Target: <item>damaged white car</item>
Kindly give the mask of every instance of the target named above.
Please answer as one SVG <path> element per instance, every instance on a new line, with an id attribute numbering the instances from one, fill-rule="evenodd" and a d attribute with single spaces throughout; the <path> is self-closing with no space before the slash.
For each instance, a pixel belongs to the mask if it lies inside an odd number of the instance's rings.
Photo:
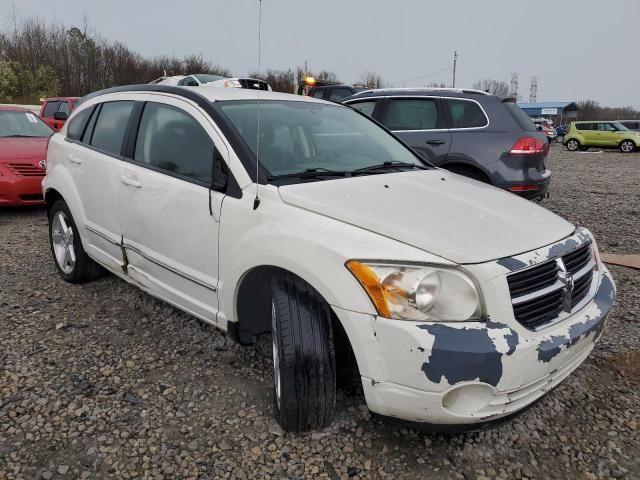
<path id="1" fill-rule="evenodd" d="M 50 139 L 47 174 L 43 184 L 49 218 L 52 253 L 61 276 L 71 283 L 91 280 L 106 270 L 185 311 L 224 330 L 242 343 L 251 343 L 261 334 L 272 335 L 274 408 L 277 421 L 287 430 L 317 429 L 330 423 L 334 414 L 337 375 L 345 364 L 335 356 L 346 347 L 353 352 L 369 410 L 378 414 L 420 423 L 440 430 L 480 428 L 524 409 L 556 386 L 585 360 L 601 335 L 616 294 L 611 275 L 600 260 L 593 235 L 540 207 L 496 188 L 430 166 L 384 128 L 348 107 L 298 96 L 248 90 L 206 87 L 190 88 L 146 85 L 111 89 L 85 98 L 60 133 Z"/>

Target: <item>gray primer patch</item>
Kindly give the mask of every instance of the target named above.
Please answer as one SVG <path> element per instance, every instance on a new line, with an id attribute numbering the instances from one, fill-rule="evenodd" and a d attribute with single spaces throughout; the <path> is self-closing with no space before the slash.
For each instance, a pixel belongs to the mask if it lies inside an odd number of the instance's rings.
<path id="1" fill-rule="evenodd" d="M 538 348 L 538 360 L 546 363 L 550 361 L 559 354 L 563 347 L 568 348 L 574 345 L 582 339 L 594 332 L 594 341 L 599 338 L 603 330 L 606 318 L 612 306 L 615 296 L 615 292 L 613 284 L 611 280 L 608 276 L 604 276 L 594 300 L 599 310 L 599 314 L 594 318 L 587 319 L 587 321 L 573 325 L 569 329 L 568 336 L 555 336 L 541 342 Z"/>
<path id="2" fill-rule="evenodd" d="M 504 257 L 506 258 L 499 259 L 496 263 L 504 267 L 510 271 L 515 271 L 523 268 L 528 266 L 527 264 L 519 260 L 509 257 Z"/>
<path id="3" fill-rule="evenodd" d="M 434 336 L 434 343 L 429 358 L 423 365 L 421 369 L 432 383 L 439 383 L 443 377 L 451 385 L 464 381 L 472 381 L 477 379 L 482 382 L 495 386 L 499 383 L 503 373 L 502 360 L 503 353 L 498 352 L 492 340 L 488 334 L 489 329 L 501 329 L 510 327 L 500 323 L 489 321 L 485 324 L 487 328 L 474 329 L 466 328 L 459 329 L 440 324 L 418 326 Z M 510 329 L 510 333 L 505 338 L 509 347 L 508 355 L 512 355 L 519 341 L 517 332 Z"/>
<path id="4" fill-rule="evenodd" d="M 564 255 L 589 242 L 590 240 L 587 234 L 583 231 L 579 231 L 577 235 L 562 242 L 554 245 L 550 248 L 548 253 L 547 258 L 555 258 Z"/>

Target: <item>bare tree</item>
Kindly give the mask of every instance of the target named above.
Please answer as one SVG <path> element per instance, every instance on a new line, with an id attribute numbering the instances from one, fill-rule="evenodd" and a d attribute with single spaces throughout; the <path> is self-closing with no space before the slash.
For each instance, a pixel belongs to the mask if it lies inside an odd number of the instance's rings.
<path id="1" fill-rule="evenodd" d="M 367 88 L 381 88 L 384 86 L 384 82 L 381 76 L 374 72 L 368 71 L 362 73 L 359 78 L 358 84 L 363 86 Z"/>
<path id="2" fill-rule="evenodd" d="M 507 82 L 498 80 L 490 79 L 484 79 L 474 83 L 473 86 L 474 89 L 481 90 L 500 97 L 505 97 L 509 96 L 510 86 Z"/>

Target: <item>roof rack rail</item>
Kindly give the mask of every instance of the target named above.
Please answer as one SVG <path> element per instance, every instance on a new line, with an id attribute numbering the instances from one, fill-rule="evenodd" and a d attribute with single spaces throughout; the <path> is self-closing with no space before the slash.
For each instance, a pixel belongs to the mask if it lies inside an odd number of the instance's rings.
<path id="1" fill-rule="evenodd" d="M 371 89 L 356 93 L 354 96 L 374 92 L 380 93 L 387 92 L 417 91 L 433 91 L 437 92 L 440 91 L 447 92 L 464 93 L 486 95 L 491 95 L 488 92 L 476 89 L 460 88 L 438 87 L 391 87 L 387 88 Z"/>

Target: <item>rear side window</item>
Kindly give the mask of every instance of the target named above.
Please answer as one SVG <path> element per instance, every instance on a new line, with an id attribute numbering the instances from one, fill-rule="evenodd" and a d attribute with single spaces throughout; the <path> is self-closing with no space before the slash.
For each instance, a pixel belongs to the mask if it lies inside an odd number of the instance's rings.
<path id="1" fill-rule="evenodd" d="M 537 131 L 537 127 L 528 115 L 516 104 L 512 102 L 502 102 L 503 105 L 524 131 L 533 132 Z"/>
<path id="2" fill-rule="evenodd" d="M 438 120 L 438 113 L 436 101 L 433 99 L 391 99 L 383 123 L 391 130 L 399 131 L 408 130 L 416 130 L 433 129 L 437 128 Z"/>
<path id="3" fill-rule="evenodd" d="M 69 104 L 67 101 L 61 101 L 58 110 L 58 112 L 63 112 L 68 114 L 66 115 L 69 115 L 71 111 Z"/>
<path id="4" fill-rule="evenodd" d="M 364 102 L 353 103 L 349 104 L 349 106 L 371 117 L 372 117 L 376 105 L 376 101 L 362 101 Z"/>
<path id="5" fill-rule="evenodd" d="M 121 153 L 124 135 L 130 114 L 133 107 L 133 101 L 115 101 L 111 102 L 103 103 L 95 124 L 94 132 L 90 144 L 95 147 L 111 154 L 119 156 Z"/>
<path id="6" fill-rule="evenodd" d="M 594 125 L 596 124 L 588 123 L 580 123 L 575 125 L 577 130 L 586 131 L 594 130 Z"/>
<path id="7" fill-rule="evenodd" d="M 212 165 L 214 154 L 214 144 L 211 138 L 204 129 L 195 119 L 185 112 L 172 106 L 154 103 L 147 103 L 143 112 L 138 133 L 134 158 L 136 161 L 164 171 L 193 179 L 210 184 Z"/>
<path id="8" fill-rule="evenodd" d="M 597 126 L 597 130 L 602 131 L 615 131 L 617 130 L 612 124 L 608 123 L 599 123 Z"/>
<path id="9" fill-rule="evenodd" d="M 79 140 L 83 134 L 84 128 L 89 118 L 93 108 L 86 108 L 75 115 L 69 123 L 67 130 L 67 138 L 74 140 Z"/>
<path id="10" fill-rule="evenodd" d="M 50 101 L 52 102 L 47 102 L 43 113 L 43 117 L 48 118 L 52 118 L 54 117 L 54 113 L 58 110 L 60 103 L 59 101 Z"/>
<path id="11" fill-rule="evenodd" d="M 351 90 L 346 88 L 337 88 L 332 90 L 330 96 L 329 100 L 337 102 L 341 101 L 341 100 L 350 96 L 353 94 Z"/>
<path id="12" fill-rule="evenodd" d="M 324 96 L 324 90 L 320 89 L 315 89 L 311 94 L 312 97 L 315 98 L 323 98 Z"/>
<path id="13" fill-rule="evenodd" d="M 443 101 L 446 111 L 448 111 L 450 120 L 450 128 L 479 128 L 487 126 L 489 122 L 486 116 L 480 106 L 476 102 L 456 99 L 447 99 Z"/>

